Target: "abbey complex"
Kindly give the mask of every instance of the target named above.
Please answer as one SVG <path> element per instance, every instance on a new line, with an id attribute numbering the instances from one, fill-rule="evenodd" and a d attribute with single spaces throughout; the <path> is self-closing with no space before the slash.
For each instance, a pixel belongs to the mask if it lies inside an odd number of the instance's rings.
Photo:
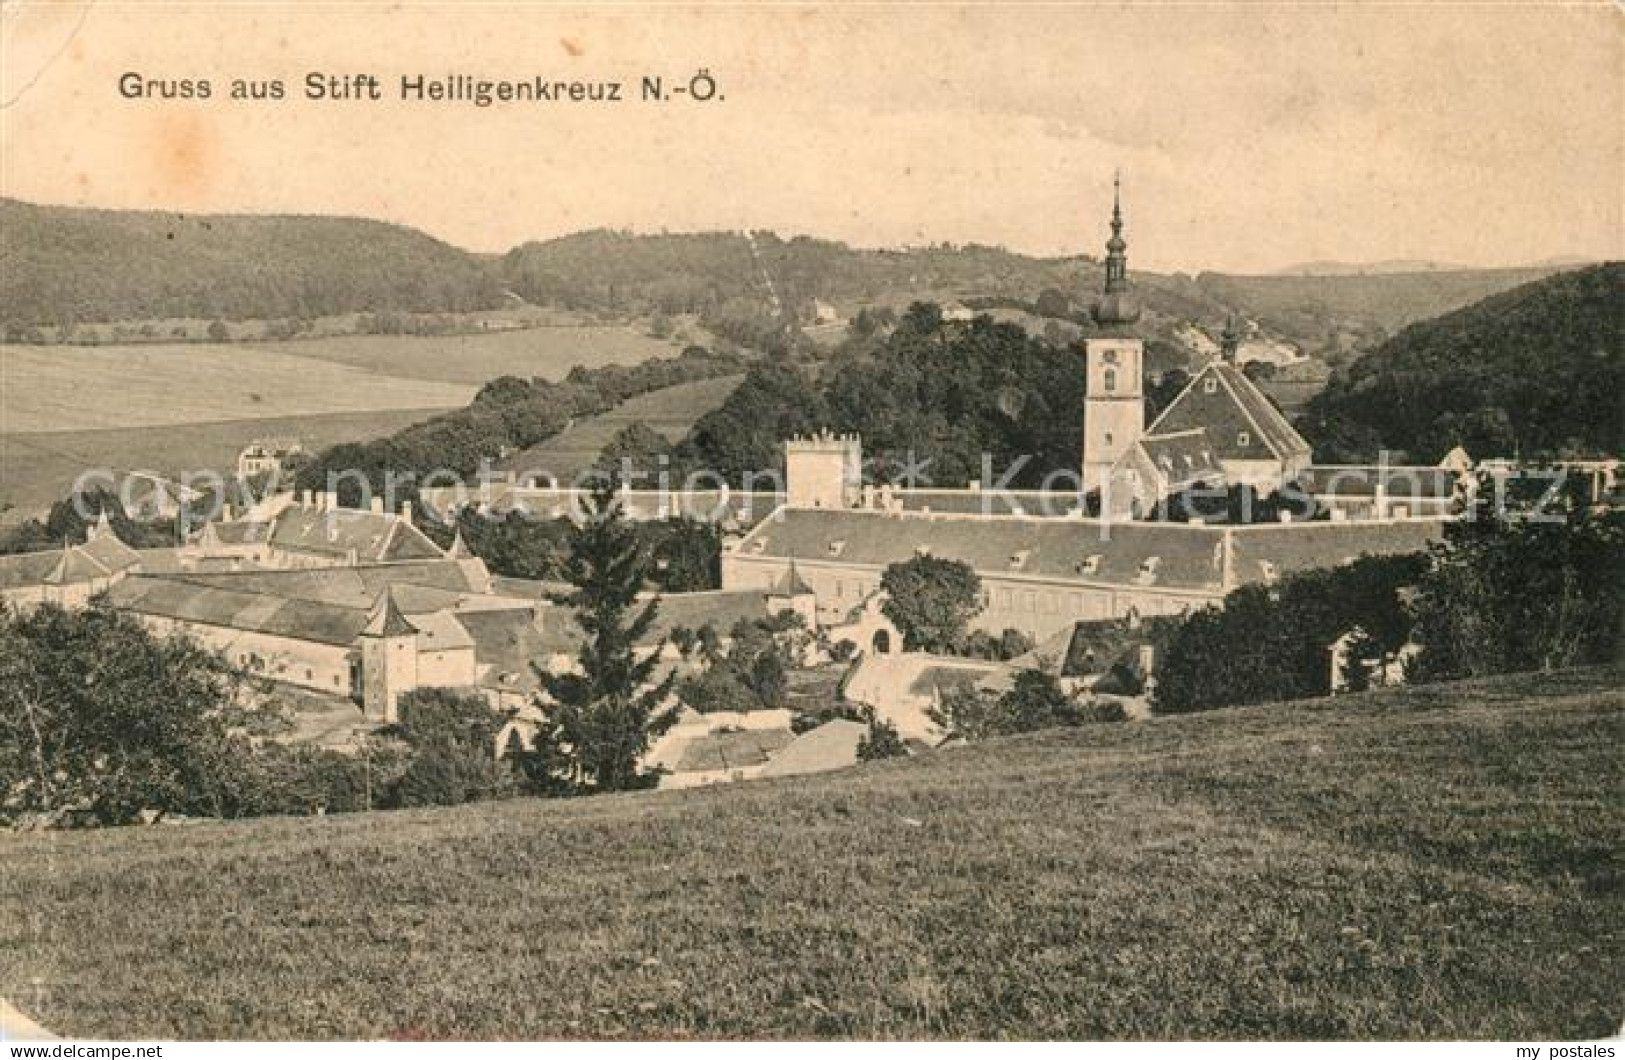
<path id="1" fill-rule="evenodd" d="M 1470 485 L 1468 462 L 1441 467 L 1318 467 L 1310 464 L 1311 447 L 1235 362 L 1237 331 L 1228 327 L 1219 352 L 1149 424 L 1142 386 L 1144 345 L 1128 331 L 1141 313 L 1128 275 L 1122 206 L 1114 201 L 1103 288 L 1092 310 L 1098 333 L 1088 339 L 1081 479 L 1065 490 L 1011 491 L 973 482 L 961 488 L 866 486 L 860 437 L 831 434 L 784 439 L 784 490 L 754 494 L 621 492 L 633 519 L 689 514 L 720 520 L 725 528 L 719 592 L 664 595 L 652 642 L 677 627 L 729 629 L 736 622 L 794 610 L 828 643 L 866 656 L 898 653 L 903 641 L 881 612 L 881 579 L 888 566 L 926 555 L 967 563 L 980 578 L 983 599 L 972 625 L 995 636 L 1012 629 L 1039 643 L 1087 623 L 1181 615 L 1220 601 L 1235 588 L 1365 556 L 1414 552 L 1434 540 Z M 579 637 L 573 618 L 542 583 L 494 576 L 457 541 L 443 549 L 414 524 L 411 510 L 344 509 L 333 492 L 277 493 L 252 508 L 208 523 L 176 549 L 130 549 L 102 519 L 85 542 L 54 552 L 0 557 L 0 589 L 11 602 L 81 605 L 96 593 L 159 630 L 184 630 L 256 673 L 314 695 L 353 701 L 368 724 L 391 721 L 401 695 L 421 687 L 475 690 L 500 707 L 527 710 L 537 691 L 536 673 L 570 668 Z M 1264 499 L 1287 489 L 1312 500 L 1328 517 L 1241 523 L 1151 518 L 1166 500 L 1196 487 L 1221 491 L 1240 484 Z M 571 513 L 575 492 L 519 482 L 477 500 L 496 515 L 520 508 L 540 517 Z M 427 490 L 422 499 L 441 513 L 469 501 L 464 490 Z"/>

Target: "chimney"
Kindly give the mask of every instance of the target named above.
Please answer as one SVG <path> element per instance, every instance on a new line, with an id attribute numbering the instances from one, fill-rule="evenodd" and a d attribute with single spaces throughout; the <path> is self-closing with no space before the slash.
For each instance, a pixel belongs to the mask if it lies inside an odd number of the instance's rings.
<path id="1" fill-rule="evenodd" d="M 384 510 L 384 503 L 383 498 L 373 495 L 370 499 L 370 510 L 375 514 L 383 514 Z"/>
<path id="2" fill-rule="evenodd" d="M 412 522 L 412 507 L 410 501 L 404 501 L 400 504 L 399 515 L 401 521 L 410 525 Z"/>

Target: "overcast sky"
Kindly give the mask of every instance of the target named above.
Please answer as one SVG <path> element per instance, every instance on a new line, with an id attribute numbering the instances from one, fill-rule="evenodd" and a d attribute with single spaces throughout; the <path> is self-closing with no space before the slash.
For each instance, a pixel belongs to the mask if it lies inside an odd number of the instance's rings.
<path id="1" fill-rule="evenodd" d="M 1113 169 L 1123 170 L 1131 268 L 1266 271 L 1304 261 L 1414 258 L 1507 265 L 1559 256 L 1622 257 L 1625 166 L 1625 18 L 1615 6 L 1224 4 L 1162 6 L 552 7 L 505 4 L 237 6 L 6 0 L 0 72 L 0 189 L 31 201 L 125 208 L 354 214 L 408 223 L 465 248 L 493 252 L 526 240 L 608 225 L 645 231 L 759 228 L 832 237 L 867 246 L 979 241 L 1042 254 L 1100 253 Z M 496 106 L 305 101 L 301 83 L 307 71 L 377 74 L 392 97 L 401 74 L 627 81 L 631 94 L 644 73 L 685 81 L 704 66 L 727 98 L 709 103 Z M 125 71 L 156 78 L 209 78 L 216 97 L 207 101 L 124 101 L 117 85 Z M 292 98 L 276 104 L 224 100 L 231 78 L 284 79 Z"/>

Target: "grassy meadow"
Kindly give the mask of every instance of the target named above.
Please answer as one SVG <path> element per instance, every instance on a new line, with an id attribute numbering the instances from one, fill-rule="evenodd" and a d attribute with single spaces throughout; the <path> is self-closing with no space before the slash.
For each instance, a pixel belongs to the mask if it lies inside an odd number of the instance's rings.
<path id="1" fill-rule="evenodd" d="M 126 1038 L 937 1037 L 1582 1039 L 1616 1032 L 1625 985 L 1619 858 L 1625 830 L 1617 761 L 1624 697 L 1617 668 L 1438 686 L 1033 735 L 824 775 L 684 791 L 556 802 L 525 800 L 430 811 L 0 837 L 0 992 L 58 1034 Z"/>

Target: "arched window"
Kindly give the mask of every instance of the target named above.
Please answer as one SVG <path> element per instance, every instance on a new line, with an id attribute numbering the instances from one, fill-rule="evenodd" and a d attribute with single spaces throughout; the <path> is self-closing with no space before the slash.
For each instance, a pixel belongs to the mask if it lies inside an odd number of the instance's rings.
<path id="1" fill-rule="evenodd" d="M 1116 368 L 1108 367 L 1104 369 L 1103 380 L 1103 387 L 1106 392 L 1111 392 L 1115 391 L 1116 385 Z"/>

